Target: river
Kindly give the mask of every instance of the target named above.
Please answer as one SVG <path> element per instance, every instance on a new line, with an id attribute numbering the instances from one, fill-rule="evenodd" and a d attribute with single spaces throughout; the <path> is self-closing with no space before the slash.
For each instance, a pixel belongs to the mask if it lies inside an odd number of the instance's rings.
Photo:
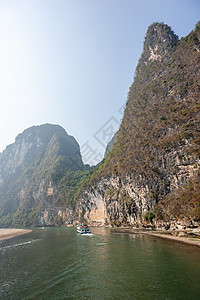
<path id="1" fill-rule="evenodd" d="M 0 242 L 0 300 L 45 299 L 98 299 L 152 299 L 156 300 L 167 299 L 173 300 L 180 299 L 190 299 L 195 300 L 200 299 L 200 249 L 190 246 L 168 241 L 151 236 L 135 234 L 119 234 L 108 228 L 92 228 L 93 235 L 89 236 L 77 235 L 75 228 L 47 228 L 43 229 L 34 229 L 31 233 Z"/>

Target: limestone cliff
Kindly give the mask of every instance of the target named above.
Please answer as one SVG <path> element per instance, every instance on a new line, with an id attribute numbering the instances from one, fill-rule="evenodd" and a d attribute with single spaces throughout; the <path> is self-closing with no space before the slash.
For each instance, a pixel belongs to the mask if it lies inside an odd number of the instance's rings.
<path id="1" fill-rule="evenodd" d="M 200 22 L 188 36 L 179 40 L 168 25 L 161 23 L 154 23 L 149 27 L 145 38 L 143 52 L 137 66 L 133 83 L 130 88 L 122 122 L 118 131 L 109 144 L 107 150 L 105 159 L 95 168 L 91 168 L 83 164 L 78 143 L 61 126 L 48 124 L 27 128 L 22 134 L 18 135 L 14 143 L 8 146 L 0 156 L 0 227 L 19 226 L 65 226 L 85 218 L 89 223 L 98 224 L 149 226 L 154 225 L 158 227 L 171 228 L 190 226 L 199 226 L 200 212 L 200 87 Z"/>
<path id="2" fill-rule="evenodd" d="M 196 26 L 195 30 L 186 37 L 179 40 L 170 27 L 162 23 L 154 23 L 149 27 L 145 38 L 143 52 L 137 66 L 134 81 L 130 88 L 123 119 L 111 152 L 83 187 L 79 197 L 80 202 L 78 208 L 89 222 L 98 223 L 107 223 L 119 225 L 132 224 L 139 225 L 153 222 L 158 225 L 166 223 L 175 224 L 183 219 L 188 224 L 198 222 L 200 216 L 199 199 L 198 193 L 199 189 L 200 145 L 200 67 L 200 24 Z M 190 186 L 191 194 L 186 203 L 183 199 L 188 192 L 188 186 Z M 183 196 L 180 200 L 175 200 L 181 188 Z M 179 203 L 177 211 L 173 208 L 175 204 Z"/>
<path id="3" fill-rule="evenodd" d="M 44 125 L 36 126 L 26 129 L 23 133 L 18 135 L 14 143 L 8 146 L 3 152 L 0 157 L 0 227 L 17 226 L 29 226 L 60 225 L 72 222 L 72 217 L 74 204 L 73 199 L 76 187 L 85 173 L 79 146 L 74 137 L 68 135 L 62 127 L 57 125 L 46 124 Z"/>

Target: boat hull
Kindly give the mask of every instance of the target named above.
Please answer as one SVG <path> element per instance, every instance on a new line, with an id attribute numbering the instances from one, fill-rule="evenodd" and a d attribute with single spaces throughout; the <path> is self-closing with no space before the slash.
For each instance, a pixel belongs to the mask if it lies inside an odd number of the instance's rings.
<path id="1" fill-rule="evenodd" d="M 87 234 L 91 234 L 91 232 L 89 231 L 81 231 L 77 230 L 77 234 L 83 234 L 81 235 Z"/>
<path id="2" fill-rule="evenodd" d="M 90 234 L 91 233 L 90 230 L 81 230 L 78 229 L 75 231 L 79 234 Z"/>

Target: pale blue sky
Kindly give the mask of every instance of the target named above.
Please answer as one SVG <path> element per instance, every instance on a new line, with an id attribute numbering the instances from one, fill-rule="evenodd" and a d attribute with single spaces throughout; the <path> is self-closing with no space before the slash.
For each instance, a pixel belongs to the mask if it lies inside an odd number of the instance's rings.
<path id="1" fill-rule="evenodd" d="M 200 1 L 196 0 L 139 0 L 21 0 L 0 0 L 0 125 L 0 151 L 4 150 L 7 145 L 14 142 L 16 135 L 28 127 L 45 123 L 50 123 L 62 125 L 68 133 L 74 136 L 82 147 L 86 162 L 90 162 L 86 152 L 86 143 L 98 154 L 104 154 L 104 146 L 112 131 L 112 126 L 116 130 L 122 116 L 119 110 L 126 101 L 129 88 L 133 80 L 134 71 L 142 51 L 144 37 L 148 26 L 155 21 L 168 23 L 179 37 L 185 36 L 193 29 L 200 18 Z"/>

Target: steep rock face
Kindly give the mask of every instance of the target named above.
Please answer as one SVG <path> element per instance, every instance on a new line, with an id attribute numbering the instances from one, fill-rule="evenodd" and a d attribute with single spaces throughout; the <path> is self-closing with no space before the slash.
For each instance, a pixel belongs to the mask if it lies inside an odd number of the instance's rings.
<path id="1" fill-rule="evenodd" d="M 129 174 L 122 176 L 112 176 L 101 180 L 92 188 L 85 188 L 81 195 L 81 200 L 79 205 L 79 209 L 84 211 L 84 216 L 91 224 L 96 225 L 107 223 L 118 225 L 140 225 L 144 223 L 144 216 L 148 214 L 149 211 L 153 211 L 159 197 L 165 196 L 179 188 L 182 184 L 187 182 L 187 180 L 194 177 L 199 171 L 200 160 L 196 161 L 199 163 L 191 163 L 191 157 L 182 159 L 182 155 L 180 151 L 175 151 L 170 157 L 166 155 L 159 157 L 160 163 L 160 168 L 155 170 L 155 173 L 160 172 L 160 174 L 154 174 L 147 178 L 142 177 L 140 174 Z M 173 165 L 175 161 L 177 165 Z"/>
<path id="2" fill-rule="evenodd" d="M 77 171 L 82 170 L 83 166 L 79 145 L 73 137 L 68 135 L 64 129 L 57 125 L 46 124 L 39 126 L 35 126 L 27 129 L 21 134 L 17 136 L 14 144 L 8 146 L 1 155 L 0 160 L 0 226 L 19 226 L 24 225 L 28 226 L 35 225 L 57 225 L 70 220 L 65 211 L 66 209 L 71 210 L 69 203 L 70 199 L 65 196 L 66 192 L 59 185 L 62 179 L 68 184 L 69 179 L 65 179 L 66 173 L 70 172 L 72 178 Z M 61 210 L 64 212 L 61 219 Z M 48 214 L 49 218 L 45 218 Z"/>
<path id="3" fill-rule="evenodd" d="M 105 159 L 110 152 L 116 140 L 117 136 L 117 132 L 116 132 L 108 144 L 107 144 L 104 155 L 104 157 Z"/>
<path id="4" fill-rule="evenodd" d="M 186 189 L 190 181 L 199 177 L 200 157 L 200 125 L 200 85 L 200 56 L 198 51 L 200 43 L 199 35 L 200 29 L 199 23 L 195 30 L 185 38 L 178 41 L 177 37 L 166 24 L 154 23 L 148 29 L 144 44 L 144 49 L 138 64 L 134 81 L 130 89 L 123 119 L 113 147 L 105 160 L 82 189 L 79 208 L 85 213 L 85 218 L 89 221 L 95 221 L 93 212 L 99 210 L 99 202 L 101 211 L 105 216 L 104 222 L 119 224 L 145 224 L 150 214 L 155 215 L 156 209 L 169 195 L 173 195 L 182 187 Z M 188 218 L 199 219 L 199 204 L 198 196 L 192 200 L 188 199 Z M 184 216 L 178 213 L 168 215 L 169 219 L 187 218 L 187 211 Z M 164 203 L 159 209 L 164 213 L 164 220 L 167 213 Z M 179 209 L 184 211 L 185 203 L 179 202 Z M 173 207 L 173 200 L 168 205 Z M 162 212 L 156 218 L 161 218 Z M 198 189 L 195 184 L 194 189 Z"/>

